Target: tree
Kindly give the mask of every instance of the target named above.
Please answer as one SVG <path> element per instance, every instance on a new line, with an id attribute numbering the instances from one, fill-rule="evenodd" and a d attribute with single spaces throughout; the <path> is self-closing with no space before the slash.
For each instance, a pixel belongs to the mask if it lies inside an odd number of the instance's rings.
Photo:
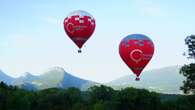
<path id="1" fill-rule="evenodd" d="M 94 106 L 93 110 L 105 110 L 106 109 L 105 105 L 101 102 L 98 102 L 94 104 Z"/>
<path id="2" fill-rule="evenodd" d="M 160 102 L 160 98 L 158 94 L 153 92 L 149 92 L 148 90 L 142 89 L 128 88 L 124 88 L 126 89 L 123 89 L 119 92 L 117 96 L 117 100 L 119 103 L 117 108 L 123 110 L 159 110 L 160 108 L 161 103 Z"/>
<path id="3" fill-rule="evenodd" d="M 65 91 L 60 89 L 54 88 L 49 88 L 51 89 L 47 89 L 40 91 L 38 91 L 37 96 L 37 102 L 36 102 L 37 104 L 35 110 L 71 110 L 72 103 L 71 100 L 70 96 L 66 93 L 66 89 Z"/>
<path id="4" fill-rule="evenodd" d="M 91 98 L 91 102 L 94 103 L 96 103 L 98 101 L 104 101 L 111 100 L 112 99 L 115 92 L 116 91 L 111 88 L 112 87 L 103 86 L 105 85 L 101 85 L 99 86 L 94 86 L 90 88 L 89 89 L 90 94 Z"/>
<path id="5" fill-rule="evenodd" d="M 185 65 L 180 69 L 180 73 L 184 75 L 186 78 L 187 79 L 183 81 L 183 86 L 179 89 L 184 90 L 182 91 L 186 94 L 190 94 L 188 93 L 194 94 L 195 92 L 195 64 L 193 61 L 193 63 L 186 65 Z M 191 59 L 195 61 L 195 35 L 189 35 L 191 36 L 187 36 L 185 40 L 185 44 L 187 45 L 188 49 L 188 54 L 186 55 L 188 59 Z"/>
<path id="6" fill-rule="evenodd" d="M 7 83 L 1 82 L 0 83 L 0 88 L 5 89 L 9 88 L 8 87 L 6 84 Z"/>
<path id="7" fill-rule="evenodd" d="M 5 93 L 1 91 L 1 88 L 0 90 L 0 110 L 5 110 L 6 109 L 7 97 Z"/>

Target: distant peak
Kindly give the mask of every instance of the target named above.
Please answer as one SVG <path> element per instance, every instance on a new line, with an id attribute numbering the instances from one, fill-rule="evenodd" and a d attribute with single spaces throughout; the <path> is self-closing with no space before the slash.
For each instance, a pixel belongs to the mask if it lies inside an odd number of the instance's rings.
<path id="1" fill-rule="evenodd" d="M 64 72 L 65 72 L 64 68 L 57 66 L 50 68 L 49 69 L 47 72 L 51 71 Z"/>
<path id="2" fill-rule="evenodd" d="M 0 73 L 5 73 L 1 70 L 0 68 Z"/>
<path id="3" fill-rule="evenodd" d="M 25 77 L 29 77 L 33 76 L 31 73 L 27 72 L 26 72 L 21 76 Z"/>
<path id="4" fill-rule="evenodd" d="M 3 72 L 0 68 L 0 73 L 4 73 Z"/>
<path id="5" fill-rule="evenodd" d="M 24 75 L 30 75 L 32 73 L 26 72 L 25 71 Z"/>
<path id="6" fill-rule="evenodd" d="M 0 75 L 8 76 L 8 74 L 7 74 L 3 71 L 0 69 Z"/>

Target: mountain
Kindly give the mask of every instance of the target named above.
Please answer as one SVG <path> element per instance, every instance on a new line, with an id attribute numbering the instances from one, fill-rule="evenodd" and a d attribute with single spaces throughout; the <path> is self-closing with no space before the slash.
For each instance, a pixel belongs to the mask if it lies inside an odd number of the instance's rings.
<path id="1" fill-rule="evenodd" d="M 31 73 L 27 72 L 25 73 L 24 74 L 24 75 L 20 77 L 16 78 L 12 84 L 15 85 L 21 85 L 25 83 L 30 83 L 35 80 L 39 79 L 38 76 L 32 75 Z"/>
<path id="2" fill-rule="evenodd" d="M 7 75 L 2 71 L 0 69 L 0 83 L 2 81 L 8 84 L 9 86 L 11 84 L 14 79 L 14 78 L 11 77 Z"/>
<path id="3" fill-rule="evenodd" d="M 14 81 L 14 84 L 20 87 L 30 90 L 39 90 L 49 88 L 63 88 L 74 87 L 78 88 L 82 90 L 84 90 L 91 86 L 97 84 L 94 82 L 90 81 L 79 78 L 68 73 L 62 68 L 58 67 L 53 67 L 55 68 L 52 68 L 42 74 L 38 76 L 33 75 L 30 73 L 25 73 L 27 74 L 18 78 Z"/>
<path id="4" fill-rule="evenodd" d="M 14 85 L 27 90 L 37 90 L 37 89 L 36 85 L 32 84 L 32 81 L 39 79 L 39 77 L 31 74 L 32 73 L 27 72 L 23 74 L 25 75 L 20 77 L 19 77 L 15 79 L 12 83 L 12 85 Z"/>
<path id="5" fill-rule="evenodd" d="M 85 90 L 90 87 L 97 84 L 97 83 L 87 80 L 82 79 L 74 76 L 68 73 L 65 73 L 65 71 L 64 71 L 65 75 L 64 73 L 63 79 L 59 84 L 59 87 L 63 88 L 74 87 L 82 89 L 80 90 Z"/>
<path id="6" fill-rule="evenodd" d="M 130 87 L 143 88 L 162 93 L 175 94 L 181 94 L 180 87 L 182 85 L 182 81 L 185 79 L 184 76 L 180 75 L 179 72 L 180 66 L 170 66 L 172 67 L 167 67 L 144 72 L 142 74 L 141 79 L 140 81 L 136 81 L 134 80 L 135 76 L 133 75 L 127 75 L 112 81 L 106 84 L 107 85 L 111 86 L 117 89 L 120 89 L 126 87 Z"/>
<path id="7" fill-rule="evenodd" d="M 0 81 L 3 81 L 9 84 L 15 85 L 22 88 L 29 90 L 39 90 L 49 88 L 63 88 L 74 87 L 78 88 L 82 90 L 85 90 L 90 87 L 95 85 L 99 85 L 100 84 L 91 81 L 80 78 L 79 78 L 68 73 L 62 68 L 58 67 L 54 67 L 45 72 L 40 75 L 33 75 L 30 73 L 26 72 L 24 76 L 19 77 L 15 79 L 5 74 L 4 72 L 0 71 Z M 105 85 L 110 86 L 116 89 L 119 89 L 127 87 L 143 88 L 162 93 L 175 94 L 180 94 L 181 92 L 179 89 L 182 84 L 182 82 L 185 78 L 181 75 L 179 73 L 180 66 L 173 66 L 169 67 L 164 68 L 147 71 L 142 73 L 141 80 L 139 81 L 135 81 L 135 76 L 133 75 L 127 75 L 117 79 L 105 84 Z"/>

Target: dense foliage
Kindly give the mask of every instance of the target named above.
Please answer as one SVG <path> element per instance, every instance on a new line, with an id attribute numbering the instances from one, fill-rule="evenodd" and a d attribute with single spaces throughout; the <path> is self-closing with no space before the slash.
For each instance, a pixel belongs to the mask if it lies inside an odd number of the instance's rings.
<path id="1" fill-rule="evenodd" d="M 87 91 L 80 91 L 79 89 L 73 88 L 65 89 L 61 89 L 53 88 L 40 91 L 28 91 L 12 86 L 8 86 L 2 82 L 0 84 L 0 110 L 195 110 L 195 96 L 186 96 L 170 95 L 160 94 L 142 89 L 128 88 L 120 90 L 113 90 L 112 88 L 101 85 L 102 86 L 96 86 L 92 87 Z"/>
<path id="2" fill-rule="evenodd" d="M 183 82 L 183 86 L 181 88 L 182 91 L 183 89 L 184 93 L 189 94 L 195 94 L 195 62 L 194 64 L 195 56 L 195 35 L 189 35 L 191 36 L 187 36 L 185 40 L 185 44 L 187 45 L 188 49 L 187 54 L 187 58 L 191 59 L 192 61 L 193 59 L 193 63 L 191 63 L 187 65 L 185 65 L 181 68 L 180 73 L 184 75 L 186 78 L 187 79 Z"/>

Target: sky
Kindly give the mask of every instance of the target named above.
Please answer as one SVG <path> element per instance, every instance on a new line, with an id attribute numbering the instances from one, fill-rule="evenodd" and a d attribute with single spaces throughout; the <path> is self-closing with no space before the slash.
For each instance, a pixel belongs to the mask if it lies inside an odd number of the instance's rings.
<path id="1" fill-rule="evenodd" d="M 153 40 L 155 46 L 155 50 L 153 58 L 143 71 L 175 65 L 182 65 L 188 62 L 184 56 L 181 56 L 186 49 L 184 41 L 185 37 L 195 33 L 194 27 L 195 25 L 195 14 L 194 16 L 195 8 L 195 0 L 114 0 L 37 0 L 0 0 L 0 69 L 9 75 L 16 77 L 22 75 L 26 72 L 29 72 L 33 74 L 38 74 L 42 73 L 48 69 L 56 66 L 63 67 L 67 72 L 79 77 L 98 82 L 107 82 L 125 75 L 132 74 L 131 70 L 126 65 L 119 56 L 118 47 L 121 40 L 128 35 L 136 33 L 145 34 Z M 87 41 L 82 49 L 83 53 L 79 54 L 77 52 L 78 48 L 67 36 L 65 32 L 64 33 L 63 22 L 64 18 L 71 12 L 77 10 L 84 10 L 90 13 L 96 20 L 96 28 L 94 33 L 91 38 Z"/>

